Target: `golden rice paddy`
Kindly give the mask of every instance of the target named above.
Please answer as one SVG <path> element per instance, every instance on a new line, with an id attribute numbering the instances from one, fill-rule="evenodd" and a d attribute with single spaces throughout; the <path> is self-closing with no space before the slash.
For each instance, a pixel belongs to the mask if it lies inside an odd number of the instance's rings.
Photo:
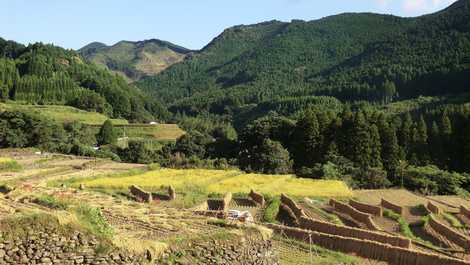
<path id="1" fill-rule="evenodd" d="M 210 193 L 217 193 L 221 194 L 226 192 L 239 193 L 247 193 L 252 189 L 264 194 L 277 195 L 284 193 L 293 196 L 324 197 L 351 197 L 353 194 L 344 182 L 333 180 L 322 180 L 302 179 L 292 175 L 277 175 L 249 174 L 236 170 L 217 170 L 195 169 L 161 169 L 130 176 L 111 176 L 85 180 L 80 181 L 90 188 L 115 189 L 126 189 L 132 185 L 137 185 L 150 191 L 159 189 L 163 186 L 171 185 L 177 189 L 183 190 L 189 188 L 193 189 L 195 188 Z"/>

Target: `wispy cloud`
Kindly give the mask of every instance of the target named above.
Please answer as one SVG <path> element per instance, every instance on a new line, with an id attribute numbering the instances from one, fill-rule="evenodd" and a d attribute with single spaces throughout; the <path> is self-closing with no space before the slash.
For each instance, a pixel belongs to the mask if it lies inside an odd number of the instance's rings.
<path id="1" fill-rule="evenodd" d="M 428 12 L 433 11 L 437 9 L 442 8 L 456 1 L 457 0 L 403 0 L 402 6 L 403 10 L 407 13 L 412 13 L 410 14 L 417 13 Z"/>
<path id="2" fill-rule="evenodd" d="M 451 4 L 457 0 L 373 0 L 381 9 L 386 10 L 390 8 L 399 6 L 400 10 L 409 15 L 414 15 L 429 12 L 435 11 L 439 9 L 447 6 Z"/>

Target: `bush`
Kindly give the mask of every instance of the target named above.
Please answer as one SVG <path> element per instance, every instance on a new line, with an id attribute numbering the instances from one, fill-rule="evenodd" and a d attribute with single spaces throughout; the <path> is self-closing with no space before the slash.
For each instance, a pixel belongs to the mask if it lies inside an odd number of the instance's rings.
<path id="1" fill-rule="evenodd" d="M 22 166 L 16 161 L 12 159 L 8 158 L 0 158 L 0 171 L 4 171 L 15 172 L 20 171 L 22 170 Z"/>
<path id="2" fill-rule="evenodd" d="M 43 195 L 38 197 L 33 201 L 38 204 L 52 209 L 59 210 L 67 210 L 68 206 L 69 208 L 69 203 L 63 200 L 60 200 L 52 196 L 48 195 Z"/>
<path id="3" fill-rule="evenodd" d="M 268 201 L 268 204 L 263 214 L 263 222 L 270 223 L 275 223 L 279 211 L 279 207 L 281 203 L 281 201 L 279 197 L 275 197 Z"/>
<path id="4" fill-rule="evenodd" d="M 380 168 L 369 168 L 366 170 L 358 170 L 353 176 L 353 183 L 356 187 L 366 189 L 379 189 L 389 187 L 393 184 L 388 180 L 386 171 Z"/>
<path id="5" fill-rule="evenodd" d="M 102 213 L 100 209 L 98 208 L 91 207 L 85 204 L 80 204 L 75 210 L 77 216 L 79 221 L 83 225 L 93 233 L 100 236 L 107 238 L 113 235 L 113 230 L 111 226 L 107 222 Z"/>
<path id="6" fill-rule="evenodd" d="M 465 177 L 457 173 L 445 171 L 438 168 L 436 166 L 430 165 L 431 166 L 419 167 L 411 166 L 407 168 L 403 174 L 403 181 L 406 188 L 414 191 L 418 191 L 424 194 L 433 195 L 431 194 L 449 195 L 458 194 L 460 185 L 465 181 Z"/>

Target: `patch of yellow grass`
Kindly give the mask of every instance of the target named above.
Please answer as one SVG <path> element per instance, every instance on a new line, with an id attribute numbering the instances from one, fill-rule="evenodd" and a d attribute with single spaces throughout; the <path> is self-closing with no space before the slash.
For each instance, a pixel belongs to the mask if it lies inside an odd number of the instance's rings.
<path id="1" fill-rule="evenodd" d="M 7 163 L 14 162 L 15 160 L 11 158 L 5 157 L 0 157 L 0 163 Z"/>
<path id="2" fill-rule="evenodd" d="M 326 197 L 352 197 L 352 192 L 344 182 L 332 180 L 320 180 L 304 179 L 298 178 L 293 175 L 277 175 L 247 174 L 237 170 L 217 170 L 195 169 L 182 170 L 172 169 L 161 169 L 132 176 L 118 177 L 112 177 L 114 176 L 92 179 L 83 182 L 87 187 L 109 189 L 126 189 L 132 185 L 138 185 L 143 188 L 149 190 L 155 190 L 163 186 L 171 185 L 178 189 L 183 191 L 189 187 L 199 189 L 209 193 L 217 193 L 222 194 L 227 192 L 238 193 L 246 193 L 253 189 L 264 194 L 277 195 L 284 193 L 293 196 Z"/>

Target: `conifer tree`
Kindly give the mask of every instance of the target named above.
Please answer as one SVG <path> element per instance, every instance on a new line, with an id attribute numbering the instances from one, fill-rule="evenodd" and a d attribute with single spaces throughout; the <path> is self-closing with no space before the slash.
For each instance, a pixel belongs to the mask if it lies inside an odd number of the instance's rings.
<path id="1" fill-rule="evenodd" d="M 111 121 L 112 120 L 106 120 L 103 124 L 97 136 L 97 140 L 100 145 L 113 144 L 117 143 L 117 134 L 115 130 Z"/>
<path id="2" fill-rule="evenodd" d="M 374 123 L 370 127 L 370 141 L 371 155 L 370 166 L 375 167 L 382 167 L 382 159 L 381 155 L 382 149 L 380 136 L 378 128 Z"/>
<path id="3" fill-rule="evenodd" d="M 305 167 L 310 167 L 314 165 L 314 163 L 318 162 L 320 158 L 319 154 L 320 140 L 320 135 L 319 126 L 318 122 L 317 117 L 313 111 L 307 111 L 301 119 L 297 123 L 294 133 L 293 139 L 296 139 L 297 144 L 295 146 L 293 154 L 294 154 L 295 166 L 296 168 Z"/>
<path id="4" fill-rule="evenodd" d="M 351 145 L 353 149 L 353 158 L 352 160 L 358 164 L 362 170 L 366 170 L 371 164 L 371 157 L 372 153 L 371 144 L 371 138 L 368 125 L 362 112 L 357 112 L 354 119 L 353 130 L 353 135 L 351 139 Z"/>

